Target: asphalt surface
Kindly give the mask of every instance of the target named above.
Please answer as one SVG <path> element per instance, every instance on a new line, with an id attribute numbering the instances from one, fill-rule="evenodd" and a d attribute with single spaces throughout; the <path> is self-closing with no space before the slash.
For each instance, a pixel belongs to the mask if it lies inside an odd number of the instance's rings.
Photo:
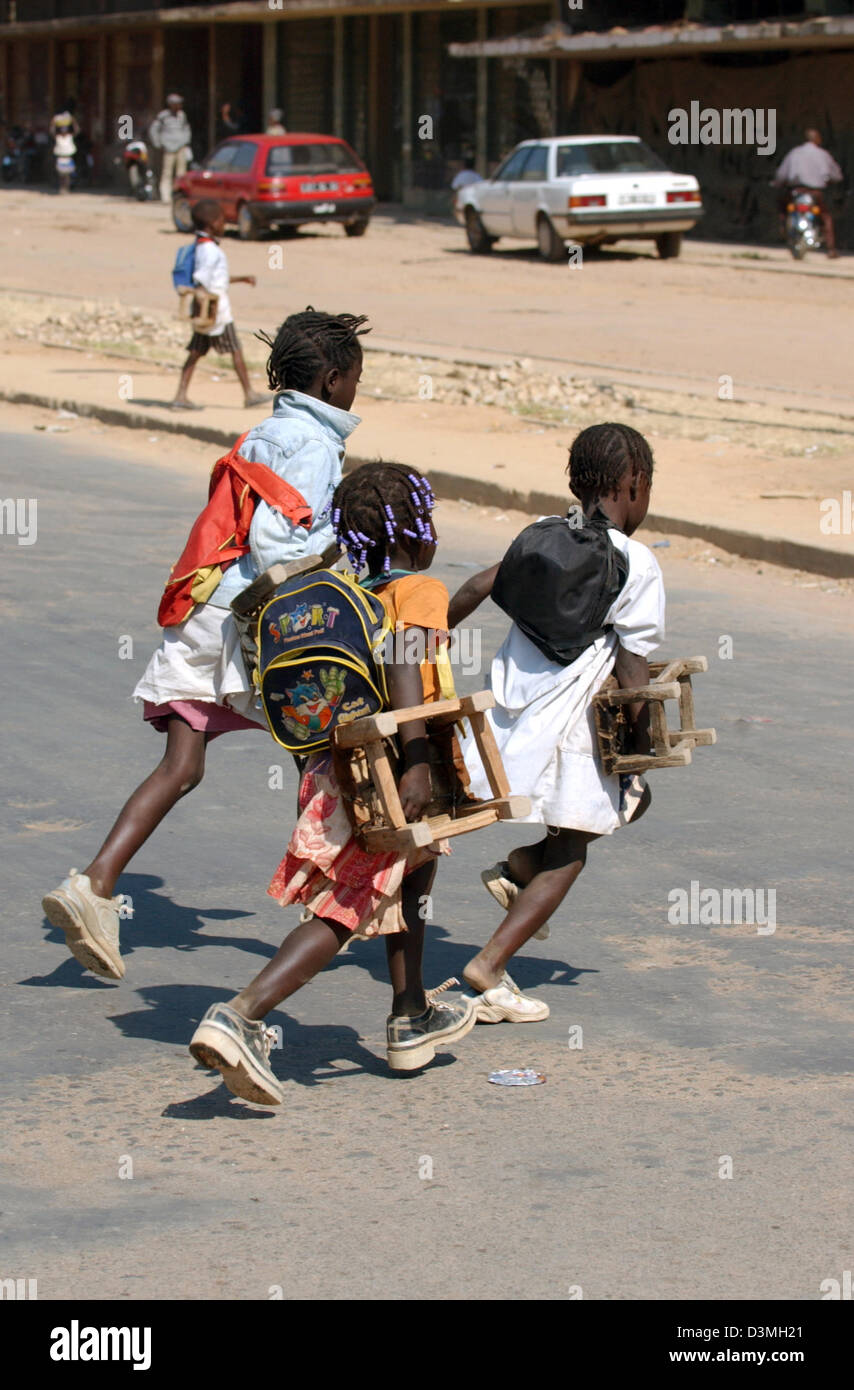
<path id="1" fill-rule="evenodd" d="M 2 496 L 38 497 L 38 541 L 28 546 L 2 535 L 4 949 L 1 957 L 4 1153 L 0 1206 L 0 1277 L 38 1278 L 39 1297 L 166 1298 L 436 1298 L 591 1299 L 818 1298 L 820 1282 L 851 1267 L 850 696 L 854 664 L 842 606 L 820 608 L 755 579 L 668 560 L 669 655 L 707 653 L 711 672 L 695 682 L 700 723 L 718 726 L 718 747 L 698 751 L 691 769 L 658 773 L 645 820 L 592 848 L 587 870 L 554 920 L 550 941 L 530 943 L 512 973 L 552 1007 L 547 1023 L 480 1027 L 420 1075 L 392 1076 L 384 1063 L 384 1024 L 389 998 L 381 943 L 360 943 L 274 1016 L 285 1045 L 272 1056 L 289 1096 L 280 1113 L 239 1103 L 190 1059 L 185 1046 L 203 1010 L 247 982 L 297 919 L 264 895 L 291 827 L 295 785 L 286 757 L 264 734 L 229 735 L 210 747 L 207 776 L 144 848 L 119 886 L 134 904 L 122 935 L 128 978 L 117 988 L 84 973 L 40 914 L 40 896 L 93 853 L 124 799 L 159 757 L 160 737 L 144 726 L 129 696 L 158 636 L 153 616 L 163 579 L 202 500 L 199 484 L 141 462 L 112 459 L 94 432 L 76 437 L 11 435 L 3 448 Z M 520 826 L 463 837 L 440 870 L 426 960 L 427 985 L 458 973 L 499 920 L 477 871 L 534 834 Z M 694 881 L 705 887 L 775 889 L 777 925 L 770 935 L 748 925 L 669 925 L 669 893 Z M 435 572 L 455 589 L 471 567 L 497 557 L 508 525 L 450 503 L 439 516 L 444 542 Z M 545 1086 L 510 1091 L 487 1084 L 492 1068 L 527 1066 L 546 1072 Z M 505 622 L 491 604 L 482 615 L 484 657 L 497 647 Z M 285 789 L 270 790 L 270 767 L 283 763 Z M 733 660 L 718 660 L 720 636 L 733 637 Z M 134 660 L 118 659 L 125 636 L 134 639 Z"/>

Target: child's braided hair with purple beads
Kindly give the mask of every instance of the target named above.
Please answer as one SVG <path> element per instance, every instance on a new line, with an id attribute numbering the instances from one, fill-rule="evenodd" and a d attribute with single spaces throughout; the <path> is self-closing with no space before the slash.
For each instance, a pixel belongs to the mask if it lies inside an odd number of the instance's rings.
<path id="1" fill-rule="evenodd" d="M 346 552 L 355 573 L 359 574 L 366 565 L 371 576 L 390 573 L 392 552 L 398 546 L 406 550 L 414 549 L 420 544 L 435 545 L 436 538 L 430 519 L 435 500 L 429 481 L 415 469 L 407 465 L 380 462 L 362 465 L 344 478 L 335 491 L 332 506 L 332 520 L 340 548 Z"/>

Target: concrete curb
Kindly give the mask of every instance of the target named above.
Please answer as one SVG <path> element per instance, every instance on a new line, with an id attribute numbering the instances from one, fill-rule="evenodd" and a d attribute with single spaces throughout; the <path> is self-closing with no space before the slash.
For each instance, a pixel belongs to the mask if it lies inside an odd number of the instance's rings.
<path id="1" fill-rule="evenodd" d="M 646 523 L 650 529 L 701 540 L 735 554 L 755 560 L 835 578 L 854 578 L 854 552 L 837 551 L 790 540 L 779 536 L 768 536 L 651 512 Z M 234 432 L 193 424 L 183 417 L 165 421 L 145 413 L 34 393 L 0 389 L 0 401 L 55 410 L 66 409 L 83 418 L 92 418 L 109 425 L 185 436 L 226 449 L 230 448 L 236 436 Z M 520 511 L 534 515 L 561 513 L 567 508 L 567 495 L 520 491 L 492 482 L 446 472 L 430 470 L 430 480 L 437 497 Z M 350 456 L 347 461 L 348 470 L 372 461 L 358 456 Z"/>

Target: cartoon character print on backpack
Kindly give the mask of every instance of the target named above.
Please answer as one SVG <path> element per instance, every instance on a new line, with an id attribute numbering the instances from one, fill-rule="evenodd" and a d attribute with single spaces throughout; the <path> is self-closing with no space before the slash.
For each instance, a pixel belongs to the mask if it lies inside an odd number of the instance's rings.
<path id="1" fill-rule="evenodd" d="M 279 621 L 280 630 L 282 637 L 291 637 L 315 635 L 333 629 L 340 610 L 335 606 L 304 601 L 294 607 L 291 612 L 282 616 Z"/>
<path id="2" fill-rule="evenodd" d="M 314 668 L 303 670 L 296 685 L 286 687 L 284 696 L 289 702 L 281 706 L 280 717 L 285 730 L 299 738 L 308 739 L 311 735 L 322 732 L 329 725 L 346 689 L 347 681 L 346 673 L 339 666 L 320 667 L 316 678 Z M 348 710 L 348 718 L 357 717 Z"/>
<path id="3" fill-rule="evenodd" d="M 257 685 L 273 738 L 292 752 L 314 752 L 327 747 L 337 725 L 380 711 L 386 700 L 384 668 L 378 655 L 389 624 L 387 611 L 379 598 L 361 589 L 355 580 L 338 572 L 322 569 L 284 581 L 257 617 Z"/>

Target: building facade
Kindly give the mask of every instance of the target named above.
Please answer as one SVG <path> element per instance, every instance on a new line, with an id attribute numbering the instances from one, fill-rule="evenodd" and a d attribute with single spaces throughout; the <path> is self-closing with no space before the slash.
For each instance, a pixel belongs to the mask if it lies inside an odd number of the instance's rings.
<path id="1" fill-rule="evenodd" d="M 144 130 L 170 90 L 180 91 L 192 126 L 194 153 L 200 159 L 225 132 L 220 113 L 226 101 L 238 112 L 244 130 L 258 131 L 271 107 L 282 107 L 287 129 L 327 132 L 346 137 L 370 165 L 380 197 L 420 205 L 431 201 L 466 155 L 476 153 L 484 172 L 520 134 L 537 134 L 551 117 L 542 104 L 548 86 L 549 62 L 532 64 L 533 81 L 485 60 L 451 59 L 448 45 L 508 35 L 548 22 L 556 9 L 551 2 L 434 3 L 324 3 L 320 0 L 227 0 L 223 3 L 184 5 L 142 0 L 3 0 L 6 21 L 0 24 L 0 113 L 5 123 L 41 128 L 68 96 L 76 102 L 79 123 L 90 139 L 98 166 L 106 172 L 121 118 L 132 117 L 135 130 Z"/>
<path id="2" fill-rule="evenodd" d="M 200 159 L 226 133 L 220 110 L 228 102 L 247 132 L 261 130 L 269 108 L 282 107 L 288 129 L 325 131 L 348 139 L 369 164 L 380 198 L 426 209 L 447 209 L 447 183 L 468 155 L 484 174 L 520 139 L 553 133 L 621 130 L 641 134 L 666 155 L 666 110 L 694 97 L 736 105 L 771 105 L 781 114 L 780 140 L 791 143 L 805 120 L 823 127 L 839 159 L 854 158 L 849 96 L 854 60 L 851 46 L 822 43 L 814 34 L 822 16 L 854 14 L 854 0 L 568 0 L 245 0 L 184 4 L 169 0 L 0 0 L 0 117 L 5 124 L 44 129 L 52 113 L 70 96 L 93 153 L 96 177 L 107 177 L 128 116 L 142 134 L 170 90 L 181 91 L 193 130 L 194 155 Z M 720 222 L 749 236 L 756 181 L 769 176 L 768 163 L 736 150 L 712 160 L 706 151 L 671 151 L 675 167 L 704 165 L 717 182 L 708 229 Z M 648 41 L 723 24 L 730 25 L 730 38 L 702 52 L 655 52 Z M 780 17 L 813 30 L 802 43 L 781 47 L 738 37 L 743 30 Z M 549 33 L 570 37 L 574 53 L 547 41 Z"/>

